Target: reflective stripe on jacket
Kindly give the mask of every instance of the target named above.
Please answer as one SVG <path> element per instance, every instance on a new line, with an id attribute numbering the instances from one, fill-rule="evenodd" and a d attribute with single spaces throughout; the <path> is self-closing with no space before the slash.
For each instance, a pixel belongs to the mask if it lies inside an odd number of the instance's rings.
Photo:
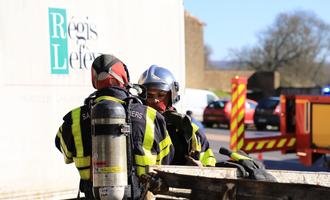
<path id="1" fill-rule="evenodd" d="M 134 147 L 133 151 L 137 168 L 138 175 L 145 173 L 145 167 L 152 164 L 170 164 L 174 153 L 172 142 L 167 132 L 164 118 L 152 108 L 139 104 L 132 104 L 131 113 L 132 129 L 133 145 Z M 63 119 L 64 121 L 56 136 L 55 142 L 56 146 L 62 153 L 67 164 L 74 162 L 79 172 L 81 179 L 86 180 L 90 179 L 91 150 L 91 127 L 88 106 L 84 105 L 69 112 Z M 124 103 L 124 101 L 110 96 L 100 96 L 94 100 L 98 102 L 105 100 L 114 101 L 120 103 Z"/>
<path id="2" fill-rule="evenodd" d="M 193 130 L 195 137 L 192 138 L 192 148 L 194 148 L 194 146 L 197 146 L 196 149 L 199 149 L 200 147 L 199 153 L 200 151 L 199 158 L 199 159 L 203 165 L 204 166 L 215 166 L 216 162 L 216 160 L 212 150 L 209 146 L 209 143 L 204 132 L 200 129 L 198 125 L 192 122 Z M 194 145 L 194 143 L 197 143 L 198 145 Z M 193 141 L 196 140 L 196 142 Z"/>
<path id="3" fill-rule="evenodd" d="M 135 161 L 137 165 L 137 172 L 139 176 L 145 173 L 145 167 L 149 165 L 158 165 L 162 164 L 163 158 L 169 154 L 170 153 L 172 142 L 166 130 L 166 135 L 164 139 L 160 140 L 156 139 L 155 136 L 155 126 L 156 110 L 150 107 L 147 107 L 146 118 L 146 122 L 145 132 L 143 140 L 143 150 L 142 155 L 135 154 Z M 159 152 L 153 152 L 152 149 L 154 145 L 157 145 L 159 149 Z"/>

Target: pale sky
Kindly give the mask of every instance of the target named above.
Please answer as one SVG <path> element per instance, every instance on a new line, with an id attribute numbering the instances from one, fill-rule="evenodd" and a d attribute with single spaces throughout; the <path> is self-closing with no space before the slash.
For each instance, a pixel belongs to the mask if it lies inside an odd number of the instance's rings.
<path id="1" fill-rule="evenodd" d="M 330 24 L 330 0 L 184 0 L 185 9 L 205 23 L 204 32 L 204 42 L 211 47 L 213 52 L 211 56 L 211 60 L 225 60 L 228 54 L 228 50 L 232 48 L 236 49 L 245 46 L 251 46 L 257 43 L 257 33 L 264 30 L 273 23 L 277 15 L 282 12 L 300 10 L 312 11 L 321 19 Z"/>

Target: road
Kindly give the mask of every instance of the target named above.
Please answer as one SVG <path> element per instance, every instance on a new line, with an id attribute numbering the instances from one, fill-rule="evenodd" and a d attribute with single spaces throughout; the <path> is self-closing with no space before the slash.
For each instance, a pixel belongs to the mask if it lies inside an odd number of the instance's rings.
<path id="1" fill-rule="evenodd" d="M 262 157 L 262 160 L 268 169 L 296 170 L 301 171 L 329 171 L 323 164 L 323 160 L 321 159 L 315 163 L 312 167 L 306 167 L 299 163 L 298 157 L 294 153 L 282 155 L 280 151 L 276 151 L 274 152 L 267 152 L 260 154 L 250 154 L 250 156 L 257 159 Z M 211 147 L 218 161 L 219 160 L 224 160 L 228 159 L 227 157 L 218 153 L 220 146 L 224 147 L 229 148 L 229 137 L 230 131 L 225 128 L 205 128 L 205 132 L 208 139 Z M 260 132 L 252 129 L 246 131 L 246 137 L 254 137 L 273 136 L 281 134 L 277 131 L 264 131 Z"/>

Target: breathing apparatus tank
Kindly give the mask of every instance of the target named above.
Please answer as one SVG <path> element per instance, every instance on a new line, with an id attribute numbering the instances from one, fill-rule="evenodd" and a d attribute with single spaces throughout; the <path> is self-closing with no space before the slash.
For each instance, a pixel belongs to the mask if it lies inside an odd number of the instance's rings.
<path id="1" fill-rule="evenodd" d="M 93 188 L 94 196 L 98 199 L 104 200 L 123 199 L 125 194 L 125 188 L 128 184 L 127 165 L 127 142 L 126 144 L 127 136 L 126 132 L 129 127 L 126 123 L 126 114 L 125 109 L 122 104 L 113 101 L 103 100 L 93 106 L 91 114 L 92 126 L 92 166 Z"/>

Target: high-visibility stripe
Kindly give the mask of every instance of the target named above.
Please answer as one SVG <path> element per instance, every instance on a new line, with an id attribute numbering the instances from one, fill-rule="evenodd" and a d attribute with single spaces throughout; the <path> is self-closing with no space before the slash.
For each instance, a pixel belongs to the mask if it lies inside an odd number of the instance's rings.
<path id="1" fill-rule="evenodd" d="M 157 155 L 154 155 L 146 153 L 146 155 L 135 155 L 135 161 L 137 165 L 144 166 L 156 164 Z"/>
<path id="2" fill-rule="evenodd" d="M 156 110 L 150 107 L 147 107 L 146 118 L 146 123 L 144 139 L 143 144 L 144 155 L 135 155 L 135 158 L 136 164 L 141 166 L 142 167 L 138 167 L 138 175 L 142 174 L 146 171 L 140 168 L 145 166 L 156 164 L 157 155 L 152 155 L 151 150 L 153 145 L 154 139 L 154 132 L 155 126 L 154 121 L 156 117 Z"/>
<path id="3" fill-rule="evenodd" d="M 287 146 L 290 147 L 294 145 L 296 141 L 296 139 L 295 138 L 291 138 Z"/>
<path id="4" fill-rule="evenodd" d="M 233 105 L 232 106 L 231 115 L 233 118 L 236 114 L 237 110 L 237 106 Z"/>
<path id="5" fill-rule="evenodd" d="M 201 145 L 197 138 L 196 134 L 194 132 L 191 138 L 191 143 L 192 141 L 191 148 L 192 146 L 191 151 L 192 152 L 200 152 L 201 150 Z"/>
<path id="6" fill-rule="evenodd" d="M 191 124 L 193 128 L 193 132 L 195 133 L 199 130 L 199 126 L 196 124 L 192 122 Z"/>
<path id="7" fill-rule="evenodd" d="M 149 165 L 153 165 L 157 163 L 156 161 L 157 157 L 156 155 L 146 154 L 148 155 L 135 155 L 135 161 L 137 165 L 137 172 L 138 176 L 143 175 L 141 174 L 145 174 L 146 170 L 145 167 Z"/>
<path id="8" fill-rule="evenodd" d="M 69 151 L 64 141 L 62 134 L 62 127 L 60 127 L 57 133 L 57 136 L 60 140 L 60 146 L 63 153 L 65 159 L 65 163 L 68 164 L 72 162 L 72 152 Z"/>
<path id="9" fill-rule="evenodd" d="M 154 130 L 155 128 L 154 121 L 156 117 L 156 110 L 152 109 L 151 107 L 147 107 L 146 120 L 146 125 L 144 139 L 143 143 L 143 147 L 145 151 L 150 151 L 153 145 L 154 139 Z"/>
<path id="10" fill-rule="evenodd" d="M 85 156 L 87 157 L 73 157 L 73 159 L 77 168 L 86 167 L 90 166 L 91 161 L 91 157 L 89 156 Z"/>
<path id="11" fill-rule="evenodd" d="M 238 142 L 237 144 L 237 148 L 238 150 L 242 148 L 244 143 L 244 139 L 245 138 L 241 137 Z"/>
<path id="12" fill-rule="evenodd" d="M 160 152 L 157 156 L 157 160 L 156 164 L 161 164 L 162 160 L 165 156 L 169 154 L 172 142 L 170 136 L 169 136 L 167 131 L 166 130 L 166 135 L 167 135 L 165 139 L 164 139 L 160 142 L 159 143 Z"/>
<path id="13" fill-rule="evenodd" d="M 110 96 L 101 96 L 97 98 L 96 98 L 95 102 L 99 102 L 103 100 L 108 100 L 116 102 L 121 104 L 126 103 L 124 101 L 114 97 Z"/>
<path id="14" fill-rule="evenodd" d="M 72 125 L 71 125 L 73 137 L 74 137 L 74 141 L 76 149 L 76 157 L 83 157 L 84 155 L 83 144 L 82 140 L 82 136 L 80 124 L 80 118 L 81 108 L 77 108 L 77 109 L 72 110 L 71 116 L 72 120 Z"/>
<path id="15" fill-rule="evenodd" d="M 245 89 L 245 84 L 239 84 L 238 87 L 238 94 L 241 94 Z"/>
<path id="16" fill-rule="evenodd" d="M 241 109 L 238 115 L 237 121 L 238 119 L 239 123 L 240 121 L 244 121 L 244 117 L 245 113 L 244 107 L 243 109 Z"/>
<path id="17" fill-rule="evenodd" d="M 276 138 L 278 139 L 273 139 L 257 141 L 249 141 L 249 143 L 245 145 L 244 150 L 248 151 L 259 150 L 259 151 L 264 149 L 265 150 L 276 149 L 284 147 L 286 147 L 286 148 L 294 146 L 296 142 L 296 138 Z"/>
<path id="18" fill-rule="evenodd" d="M 244 128 L 245 130 L 244 123 L 245 108 L 246 94 L 246 83 L 245 79 L 240 80 L 238 76 L 236 76 L 236 77 L 232 79 L 231 102 L 232 106 L 231 110 L 230 127 L 230 148 L 235 151 L 243 147 L 244 145 Z"/>
<path id="19" fill-rule="evenodd" d="M 170 136 L 167 134 L 166 138 L 159 142 L 159 146 L 160 150 L 164 149 L 165 147 L 172 144 L 172 142 Z"/>
<path id="20" fill-rule="evenodd" d="M 266 142 L 267 144 L 267 141 L 266 141 L 259 141 L 257 144 L 256 149 L 258 150 L 262 149 Z"/>
<path id="21" fill-rule="evenodd" d="M 89 180 L 90 178 L 90 168 L 86 168 L 88 169 L 78 169 L 81 179 L 85 180 Z"/>
<path id="22" fill-rule="evenodd" d="M 238 100 L 237 107 L 238 105 L 238 108 L 245 106 L 243 105 L 245 101 L 245 97 L 241 94 L 239 94 L 240 96 Z"/>
<path id="23" fill-rule="evenodd" d="M 162 160 L 165 156 L 169 154 L 171 146 L 171 144 L 170 144 L 165 147 L 167 148 L 162 149 L 158 155 L 157 154 L 157 159 L 156 164 L 160 165 L 162 164 Z"/>
<path id="24" fill-rule="evenodd" d="M 286 141 L 286 138 L 282 138 L 284 139 L 281 139 L 279 143 L 277 145 L 278 148 L 283 147 Z"/>
<path id="25" fill-rule="evenodd" d="M 244 123 L 240 123 L 242 124 L 238 127 L 237 133 L 238 137 L 240 137 L 244 131 Z"/>
<path id="26" fill-rule="evenodd" d="M 237 84 L 233 84 L 232 87 L 232 92 L 233 90 L 232 95 L 232 102 L 236 100 L 237 98 Z"/>
<path id="27" fill-rule="evenodd" d="M 231 158 L 232 158 L 237 161 L 240 160 L 252 160 L 252 158 L 239 154 L 239 153 L 234 152 L 231 154 Z"/>
<path id="28" fill-rule="evenodd" d="M 231 129 L 233 129 L 237 127 L 237 121 L 236 120 L 232 120 L 231 125 Z"/>
<path id="29" fill-rule="evenodd" d="M 201 152 L 199 158 L 199 159 L 203 165 L 204 166 L 215 166 L 216 160 L 213 153 L 212 149 L 208 148 L 205 152 Z"/>
<path id="30" fill-rule="evenodd" d="M 137 166 L 137 175 L 140 176 L 143 174 L 146 174 L 146 168 L 143 166 Z"/>
<path id="31" fill-rule="evenodd" d="M 269 149 L 273 147 L 274 147 L 274 146 L 276 142 L 276 140 L 271 140 L 271 142 L 270 140 L 266 146 L 267 149 Z"/>
<path id="32" fill-rule="evenodd" d="M 193 131 L 191 140 L 192 142 L 192 151 L 196 151 L 200 152 L 201 150 L 201 145 L 197 138 L 196 132 L 197 132 L 199 128 L 195 123 L 191 123 L 191 124 L 193 128 L 193 130 L 191 131 Z"/>
<path id="33" fill-rule="evenodd" d="M 75 165 L 78 169 L 81 179 L 88 180 L 90 179 L 90 169 L 91 157 L 89 156 L 85 156 L 87 157 L 80 157 L 82 158 L 77 157 L 73 157 L 73 158 Z M 83 168 L 84 169 L 79 169 L 79 168 Z"/>
<path id="34" fill-rule="evenodd" d="M 247 152 L 248 151 L 252 149 L 255 143 L 256 142 L 249 142 L 246 147 Z"/>
<path id="35" fill-rule="evenodd" d="M 233 144 L 237 141 L 237 135 L 235 134 L 231 136 L 230 144 L 232 145 Z"/>

